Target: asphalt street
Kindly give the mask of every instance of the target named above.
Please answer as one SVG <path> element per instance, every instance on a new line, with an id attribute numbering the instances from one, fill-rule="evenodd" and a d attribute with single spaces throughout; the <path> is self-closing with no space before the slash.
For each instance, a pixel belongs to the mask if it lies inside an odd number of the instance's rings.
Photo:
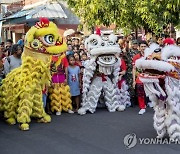
<path id="1" fill-rule="evenodd" d="M 149 108 L 145 114 L 141 116 L 137 114 L 139 110 L 137 106 L 136 108 L 128 108 L 126 111 L 122 112 L 109 113 L 106 109 L 97 109 L 96 113 L 92 114 L 89 113 L 83 116 L 76 114 L 70 114 L 64 113 L 60 116 L 52 115 L 52 122 L 48 124 L 44 124 L 38 123 L 35 120 L 31 122 L 29 131 L 21 131 L 18 129 L 18 125 L 11 126 L 4 122 L 2 118 L 0 120 L 0 154 L 124 154 L 128 153 L 139 154 L 180 154 L 180 145 L 174 143 L 168 144 L 167 143 L 161 144 L 149 144 L 148 139 L 156 137 L 156 133 L 153 127 L 153 110 Z M 132 134 L 132 133 L 136 134 L 137 138 L 137 144 L 133 147 L 129 149 L 124 145 L 124 137 L 128 134 Z M 140 145 L 139 138 L 143 138 L 147 141 Z"/>

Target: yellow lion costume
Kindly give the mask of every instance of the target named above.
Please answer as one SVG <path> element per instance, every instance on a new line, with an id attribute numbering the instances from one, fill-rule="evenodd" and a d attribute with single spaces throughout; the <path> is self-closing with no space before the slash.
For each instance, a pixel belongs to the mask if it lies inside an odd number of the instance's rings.
<path id="1" fill-rule="evenodd" d="M 52 59 L 51 67 L 52 81 L 52 86 L 49 91 L 50 95 L 49 97 L 51 101 L 51 110 L 52 112 L 56 112 L 56 115 L 61 115 L 62 110 L 66 112 L 73 113 L 72 108 L 72 104 L 70 91 L 70 87 L 64 83 L 65 81 L 65 62 L 63 62 L 65 59 L 65 55 L 62 55 L 58 57 L 57 56 L 53 56 Z"/>
<path id="2" fill-rule="evenodd" d="M 2 85 L 0 88 L 0 110 L 4 111 L 4 115 L 7 120 L 8 124 L 15 124 L 16 122 L 20 123 L 20 130 L 29 130 L 29 123 L 32 117 L 38 118 L 38 121 L 46 123 L 51 121 L 51 117 L 45 113 L 43 106 L 42 97 L 42 91 L 45 86 L 49 86 L 51 78 L 50 71 L 50 67 L 52 55 L 60 55 L 67 50 L 67 45 L 64 43 L 62 38 L 59 33 L 57 26 L 52 22 L 51 22 L 46 18 L 41 18 L 40 21 L 28 31 L 25 38 L 24 51 L 22 57 L 22 63 L 21 67 L 15 69 L 7 75 L 7 77 L 2 81 Z"/>

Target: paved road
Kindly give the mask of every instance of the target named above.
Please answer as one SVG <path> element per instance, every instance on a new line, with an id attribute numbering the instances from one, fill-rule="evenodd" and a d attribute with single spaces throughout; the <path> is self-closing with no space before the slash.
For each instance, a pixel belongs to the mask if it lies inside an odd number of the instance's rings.
<path id="1" fill-rule="evenodd" d="M 125 147 L 123 142 L 124 136 L 130 133 L 135 133 L 137 136 L 137 138 L 153 138 L 157 135 L 153 127 L 153 120 L 152 122 L 153 113 L 152 109 L 148 109 L 147 113 L 142 116 L 138 116 L 138 108 L 130 108 L 123 112 L 108 113 L 105 109 L 98 109 L 95 114 L 89 114 L 82 116 L 75 114 L 72 115 L 65 113 L 60 116 L 52 116 L 52 122 L 49 124 L 40 124 L 33 121 L 30 126 L 30 131 L 23 132 L 18 129 L 18 125 L 10 126 L 0 119 L 0 154 L 124 154 L 128 153 L 139 154 L 171 154 L 180 154 L 180 145 L 175 144 L 151 145 L 141 145 L 138 143 L 134 148 L 128 149 Z"/>

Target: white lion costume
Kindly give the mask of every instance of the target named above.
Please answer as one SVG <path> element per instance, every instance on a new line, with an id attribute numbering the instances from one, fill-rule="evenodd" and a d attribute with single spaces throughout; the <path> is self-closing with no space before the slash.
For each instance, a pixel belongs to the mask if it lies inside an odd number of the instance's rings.
<path id="1" fill-rule="evenodd" d="M 121 102 L 118 94 L 119 90 L 117 85 L 119 74 L 121 62 L 120 58 L 118 57 L 121 51 L 117 43 L 116 42 L 117 38 L 114 34 L 109 35 L 108 39 L 104 40 L 101 36 L 95 34 L 91 34 L 87 40 L 86 38 L 85 45 L 90 55 L 90 59 L 86 65 L 84 70 L 83 81 L 83 87 L 82 106 L 78 111 L 78 113 L 82 115 L 89 111 L 92 113 L 94 113 L 96 109 L 97 105 L 99 99 L 101 94 L 104 93 L 105 103 L 109 111 L 109 112 L 113 112 L 117 110 L 121 111 L 125 109 L 125 106 L 123 102 Z"/>
<path id="2" fill-rule="evenodd" d="M 159 46 L 153 43 L 145 52 L 145 57 L 141 59 L 137 60 L 136 65 L 139 68 L 143 69 L 145 71 L 141 75 L 140 80 L 144 83 L 144 87 L 146 95 L 149 96 L 150 100 L 154 103 L 154 111 L 155 109 L 154 118 L 154 127 L 156 130 L 159 138 L 162 138 L 167 133 L 172 140 L 180 140 L 180 73 L 180 59 L 179 61 L 180 53 L 180 47 L 173 45 L 169 45 L 165 47 L 160 51 L 158 51 Z"/>

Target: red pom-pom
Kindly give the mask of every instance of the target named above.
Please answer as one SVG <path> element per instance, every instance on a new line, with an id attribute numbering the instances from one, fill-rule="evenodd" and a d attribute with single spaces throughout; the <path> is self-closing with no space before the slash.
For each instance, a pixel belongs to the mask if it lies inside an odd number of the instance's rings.
<path id="1" fill-rule="evenodd" d="M 48 27 L 49 25 L 49 21 L 50 23 L 49 19 L 45 17 L 41 17 L 40 20 L 40 22 L 37 22 L 35 26 L 35 27 L 39 29 L 39 28 Z"/>
<path id="2" fill-rule="evenodd" d="M 96 34 L 100 36 L 101 36 L 101 32 L 100 28 L 96 28 Z"/>
<path id="3" fill-rule="evenodd" d="M 171 38 L 167 38 L 162 42 L 165 44 L 171 45 L 175 44 L 175 41 Z"/>
<path id="4" fill-rule="evenodd" d="M 49 26 L 49 19 L 45 17 L 41 17 L 40 20 L 40 22 L 44 24 L 48 24 Z"/>

